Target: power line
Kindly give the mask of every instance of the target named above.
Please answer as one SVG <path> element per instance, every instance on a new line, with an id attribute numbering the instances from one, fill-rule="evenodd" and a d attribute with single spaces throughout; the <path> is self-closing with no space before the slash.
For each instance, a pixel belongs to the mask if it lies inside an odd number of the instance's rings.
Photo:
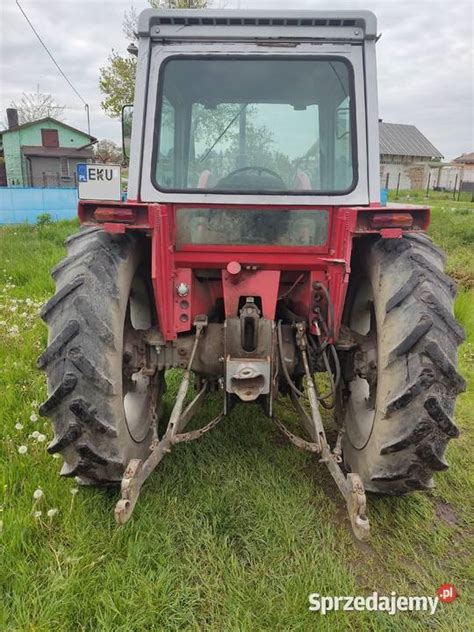
<path id="1" fill-rule="evenodd" d="M 16 0 L 16 4 L 25 18 L 33 32 L 41 44 L 60 73 L 77 96 L 83 102 L 85 106 L 87 116 L 88 128 L 88 133 L 90 137 L 90 126 L 89 105 L 80 94 L 74 86 L 56 61 L 52 54 L 42 39 L 25 12 L 21 6 L 18 0 Z"/>

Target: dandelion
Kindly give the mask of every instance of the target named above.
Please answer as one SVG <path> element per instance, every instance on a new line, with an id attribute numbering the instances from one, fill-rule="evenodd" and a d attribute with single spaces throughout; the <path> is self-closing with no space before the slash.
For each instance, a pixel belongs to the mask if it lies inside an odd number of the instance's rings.
<path id="1" fill-rule="evenodd" d="M 35 400 L 33 400 L 30 405 L 31 405 L 31 408 L 37 408 L 38 406 L 38 402 Z"/>
<path id="2" fill-rule="evenodd" d="M 15 429 L 20 431 L 21 430 L 23 429 L 23 424 L 22 424 L 19 422 L 18 421 L 15 425 Z"/>
<path id="3" fill-rule="evenodd" d="M 38 440 L 38 438 L 40 435 L 39 431 L 33 431 L 35 432 L 31 433 L 30 437 L 34 439 Z"/>
<path id="4" fill-rule="evenodd" d="M 42 515 L 42 511 L 40 510 L 38 510 L 33 512 L 33 515 L 35 519 L 39 519 Z"/>
<path id="5" fill-rule="evenodd" d="M 18 306 L 14 305 L 10 307 L 10 312 L 14 313 L 15 312 L 17 311 L 17 307 Z"/>
<path id="6" fill-rule="evenodd" d="M 30 421 L 33 422 L 37 422 L 38 420 L 38 415 L 34 413 L 32 413 L 30 417 Z"/>
<path id="7" fill-rule="evenodd" d="M 54 459 L 58 459 L 62 457 L 61 456 L 59 453 L 54 453 L 53 456 Z"/>
<path id="8" fill-rule="evenodd" d="M 78 488 L 72 488 L 71 487 L 70 492 L 72 496 L 71 501 L 69 512 L 70 513 L 71 513 L 73 508 L 75 497 L 76 496 L 78 492 Z"/>
<path id="9" fill-rule="evenodd" d="M 28 447 L 24 445 L 22 445 L 18 447 L 18 450 L 19 454 L 23 454 L 27 453 Z"/>
<path id="10" fill-rule="evenodd" d="M 33 494 L 33 498 L 36 500 L 38 500 L 42 498 L 44 494 L 42 490 L 39 488 L 35 490 Z"/>
<path id="11" fill-rule="evenodd" d="M 38 434 L 37 438 L 36 438 L 38 442 L 44 442 L 46 439 L 47 438 L 45 434 Z"/>
<path id="12" fill-rule="evenodd" d="M 58 509 L 56 508 L 52 508 L 47 511 L 47 515 L 49 518 L 53 518 L 58 512 Z"/>

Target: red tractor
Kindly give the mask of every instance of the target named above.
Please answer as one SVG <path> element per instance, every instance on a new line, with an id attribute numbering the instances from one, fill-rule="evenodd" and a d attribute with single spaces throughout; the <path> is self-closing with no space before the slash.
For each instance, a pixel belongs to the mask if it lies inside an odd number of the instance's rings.
<path id="1" fill-rule="evenodd" d="M 443 272 L 444 255 L 425 234 L 431 216 L 428 207 L 380 205 L 378 124 L 375 57 L 376 17 L 367 11 L 145 11 L 140 15 L 136 88 L 130 139 L 130 109 L 124 109 L 125 148 L 130 149 L 128 200 L 112 200 L 109 173 L 95 174 L 93 198 L 78 203 L 82 230 L 67 240 L 68 256 L 52 270 L 58 289 L 41 313 L 49 328 L 49 345 L 37 362 L 48 374 L 49 397 L 40 409 L 54 424 L 55 437 L 48 449 L 64 456 L 63 476 L 74 476 L 85 485 L 122 485 L 115 518 L 122 524 L 131 515 L 142 484 L 165 455 L 178 443 L 199 438 L 241 403 L 257 402 L 293 445 L 316 454 L 329 469 L 346 500 L 353 529 L 358 539 L 368 537 L 365 491 L 396 495 L 431 487 L 433 473 L 448 467 L 443 455 L 449 439 L 459 434 L 452 418 L 456 396 L 465 385 L 456 368 L 457 349 L 464 333 L 453 317 L 454 284 Z M 165 432 L 160 433 L 157 424 L 166 383 L 166 370 L 176 367 L 185 370 Z M 210 392 L 222 398 L 222 413 L 199 430 L 185 432 L 186 425 Z M 284 426 L 277 413 L 279 397 L 291 399 L 307 437 L 299 437 Z M 326 438 L 319 407 L 332 409 L 339 433 L 331 450 Z M 324 393 L 314 376 L 326 373 Z"/>

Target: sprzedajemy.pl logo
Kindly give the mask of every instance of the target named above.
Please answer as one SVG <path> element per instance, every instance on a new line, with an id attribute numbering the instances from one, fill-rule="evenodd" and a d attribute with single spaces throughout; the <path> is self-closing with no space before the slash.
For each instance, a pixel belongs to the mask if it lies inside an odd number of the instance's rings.
<path id="1" fill-rule="evenodd" d="M 380 595 L 377 591 L 367 596 L 331 596 L 312 593 L 308 596 L 309 604 L 309 610 L 324 615 L 333 611 L 374 611 L 385 612 L 391 616 L 399 612 L 422 611 L 434 615 L 440 601 L 447 603 L 454 601 L 457 596 L 455 587 L 451 584 L 443 584 L 437 591 L 436 596 L 414 596 L 398 595 L 394 590 L 388 595 Z"/>

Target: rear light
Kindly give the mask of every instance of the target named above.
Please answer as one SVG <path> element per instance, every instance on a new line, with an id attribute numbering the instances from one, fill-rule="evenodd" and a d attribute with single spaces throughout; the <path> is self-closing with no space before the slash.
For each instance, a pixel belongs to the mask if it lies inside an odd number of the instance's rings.
<path id="1" fill-rule="evenodd" d="M 386 212 L 374 214 L 370 220 L 370 226 L 377 229 L 386 228 L 409 228 L 413 226 L 413 217 L 411 213 L 391 213 Z"/>
<path id="2" fill-rule="evenodd" d="M 116 222 L 131 223 L 135 222 L 136 218 L 136 211 L 132 209 L 128 208 L 118 207 L 98 207 L 94 212 L 94 217 L 97 221 L 104 222 Z"/>

